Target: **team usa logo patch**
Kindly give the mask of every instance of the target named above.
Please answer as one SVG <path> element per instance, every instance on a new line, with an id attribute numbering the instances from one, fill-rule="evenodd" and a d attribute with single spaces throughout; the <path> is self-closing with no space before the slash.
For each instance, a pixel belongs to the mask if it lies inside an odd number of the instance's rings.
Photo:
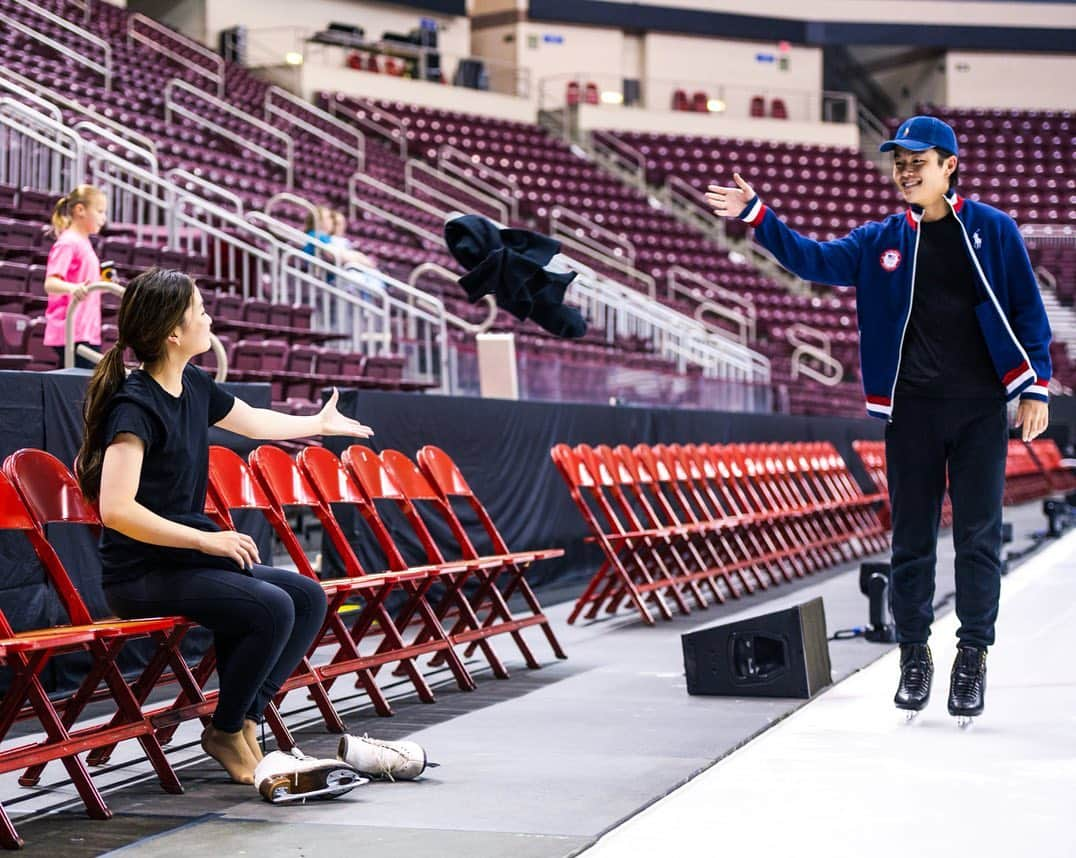
<path id="1" fill-rule="evenodd" d="M 893 272 L 900 266 L 902 259 L 901 253 L 895 249 L 888 249 L 881 254 L 880 263 L 884 270 L 888 272 Z"/>

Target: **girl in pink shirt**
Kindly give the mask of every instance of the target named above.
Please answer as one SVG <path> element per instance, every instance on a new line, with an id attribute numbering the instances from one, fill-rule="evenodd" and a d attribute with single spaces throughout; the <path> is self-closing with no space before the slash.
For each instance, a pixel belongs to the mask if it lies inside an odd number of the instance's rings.
<path id="1" fill-rule="evenodd" d="M 44 284 L 48 299 L 44 345 L 56 347 L 62 365 L 65 340 L 65 330 L 68 308 L 74 296 L 80 299 L 75 311 L 73 334 L 76 345 L 85 344 L 99 347 L 101 342 L 101 292 L 87 293 L 87 285 L 101 280 L 100 263 L 88 237 L 100 232 L 106 220 L 107 199 L 105 194 L 94 186 L 82 184 L 57 202 L 51 218 L 52 228 L 57 238 L 49 253 Z M 93 368 L 92 363 L 76 353 L 76 367 Z"/>

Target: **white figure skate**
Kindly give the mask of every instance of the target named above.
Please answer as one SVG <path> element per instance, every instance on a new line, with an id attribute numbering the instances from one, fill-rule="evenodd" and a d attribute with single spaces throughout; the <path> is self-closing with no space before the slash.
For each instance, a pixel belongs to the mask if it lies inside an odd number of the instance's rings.
<path id="1" fill-rule="evenodd" d="M 420 776 L 427 767 L 435 767 L 437 763 L 430 763 L 423 748 L 413 741 L 384 741 L 373 739 L 364 734 L 361 738 L 347 734 L 341 738 L 337 757 L 365 776 L 392 781 L 401 780 L 412 780 Z"/>
<path id="2" fill-rule="evenodd" d="M 257 766 L 254 773 L 254 784 L 263 798 L 270 803 L 304 802 L 308 799 L 334 798 L 344 794 L 356 787 L 369 782 L 351 766 L 339 760 L 319 759 L 305 755 L 296 747 L 291 752 L 275 751 L 267 754 Z"/>

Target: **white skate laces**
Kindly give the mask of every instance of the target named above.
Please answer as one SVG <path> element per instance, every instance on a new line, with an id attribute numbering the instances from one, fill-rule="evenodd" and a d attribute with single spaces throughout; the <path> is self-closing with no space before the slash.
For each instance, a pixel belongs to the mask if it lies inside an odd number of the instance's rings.
<path id="1" fill-rule="evenodd" d="M 360 785 L 368 783 L 368 779 L 361 777 L 358 771 L 346 762 L 339 760 L 319 759 L 304 754 L 296 747 L 289 752 L 275 751 L 265 755 L 254 770 L 254 784 L 264 800 L 274 804 L 337 797 Z"/>
<path id="2" fill-rule="evenodd" d="M 427 767 L 435 767 L 439 764 L 428 762 L 424 748 L 412 741 L 386 741 L 374 739 L 365 734 L 360 737 L 346 735 L 341 738 L 338 750 L 338 758 L 352 767 L 364 776 L 392 781 L 403 780 L 412 780 L 420 776 Z"/>

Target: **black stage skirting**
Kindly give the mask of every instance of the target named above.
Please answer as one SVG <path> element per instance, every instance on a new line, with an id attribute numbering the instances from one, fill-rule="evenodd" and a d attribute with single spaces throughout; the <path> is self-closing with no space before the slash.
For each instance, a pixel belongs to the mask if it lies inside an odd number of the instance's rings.
<path id="1" fill-rule="evenodd" d="M 548 454 L 554 443 L 626 444 L 667 442 L 832 441 L 866 490 L 870 486 L 850 444 L 857 439 L 881 439 L 884 425 L 878 420 L 727 413 L 650 408 L 506 401 L 368 391 L 341 391 L 341 410 L 373 427 L 376 433 L 369 443 L 376 451 L 392 447 L 412 456 L 425 444 L 436 444 L 453 457 L 513 548 L 564 547 L 565 558 L 535 566 L 530 580 L 546 600 L 573 597 L 600 560 L 596 547 L 584 543 L 584 526 Z M 84 371 L 73 370 L 51 373 L 0 372 L 0 457 L 24 446 L 46 449 L 70 465 L 81 440 L 80 404 L 87 377 Z M 67 621 L 25 539 L 20 534 L 0 533 L 0 601 L 15 629 L 35 628 Z M 109 614 L 99 584 L 99 567 L 94 542 L 85 528 L 52 527 L 49 534 L 97 617 Z M 373 572 L 386 568 L 383 558 L 358 516 L 341 509 L 339 515 L 363 563 Z M 378 504 L 406 558 L 413 563 L 426 562 L 417 541 L 396 511 Z M 256 407 L 269 404 L 268 385 L 227 385 Z M 268 529 L 257 515 L 239 523 L 259 540 L 263 558 L 269 556 Z M 213 429 L 210 442 L 225 444 L 245 455 L 256 443 Z M 1051 408 L 1060 424 L 1076 417 L 1073 401 L 1056 401 Z M 340 574 L 333 551 L 324 550 L 324 575 Z M 326 438 L 326 446 L 338 453 L 351 441 Z M 1061 442 L 1068 439 L 1068 426 L 1051 428 Z M 438 534 L 437 521 L 425 515 Z"/>

